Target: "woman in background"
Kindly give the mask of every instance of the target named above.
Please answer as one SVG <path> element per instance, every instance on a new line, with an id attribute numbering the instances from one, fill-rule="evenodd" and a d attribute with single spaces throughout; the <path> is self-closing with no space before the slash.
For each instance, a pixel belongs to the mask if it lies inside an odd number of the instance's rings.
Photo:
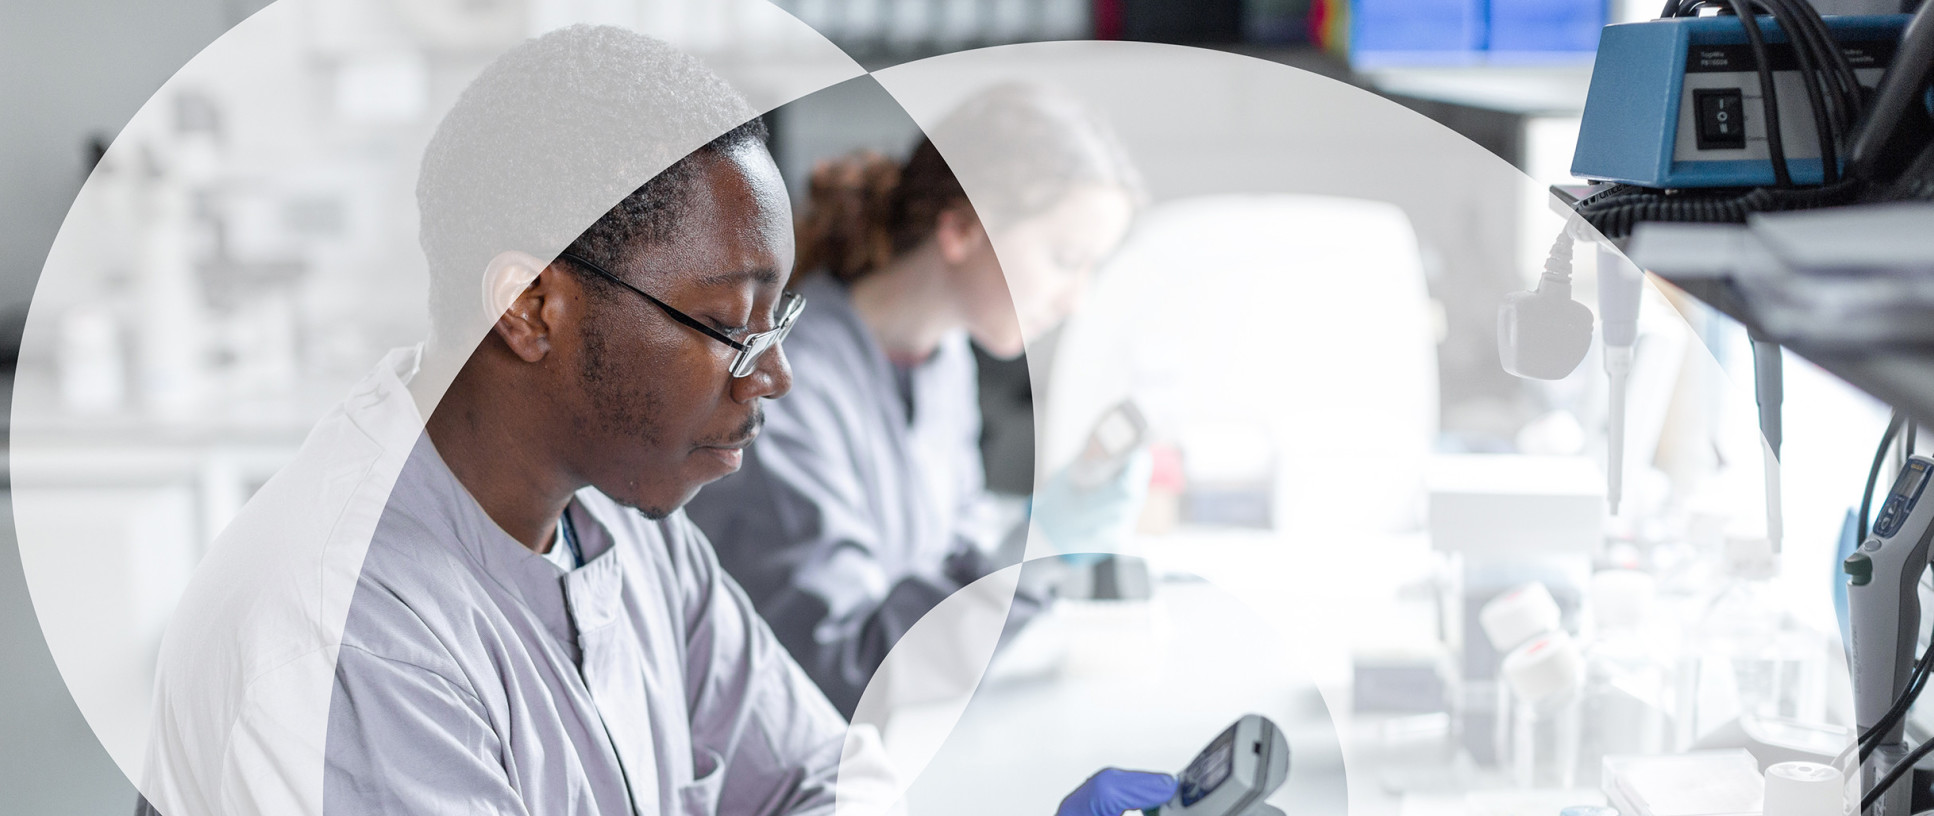
<path id="1" fill-rule="evenodd" d="M 972 341 L 993 357 L 1012 358 L 1074 310 L 1097 266 L 1122 240 L 1140 196 L 1140 181 L 1112 133 L 1077 102 L 1036 86 L 996 86 L 970 99 L 934 131 L 954 166 L 924 137 L 904 164 L 863 152 L 817 165 L 799 227 L 795 287 L 810 303 L 784 346 L 795 375 L 790 396 L 767 404 L 765 431 L 747 451 L 740 471 L 704 489 L 687 509 L 779 638 L 838 708 L 850 718 L 869 679 L 901 635 L 949 594 L 994 570 L 975 509 L 986 499 L 979 441 L 981 425 Z"/>

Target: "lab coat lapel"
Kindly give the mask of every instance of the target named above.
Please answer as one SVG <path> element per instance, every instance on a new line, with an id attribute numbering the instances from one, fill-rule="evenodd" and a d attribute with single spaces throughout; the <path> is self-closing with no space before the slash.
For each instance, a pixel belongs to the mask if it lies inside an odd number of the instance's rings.
<path id="1" fill-rule="evenodd" d="M 651 677 L 637 632 L 633 631 L 624 607 L 624 563 L 617 552 L 606 552 L 565 577 L 565 591 L 580 650 L 580 672 L 623 770 L 636 814 L 654 816 L 659 813 L 659 788 L 658 760 L 653 735 L 659 724 L 653 722 L 649 696 L 658 691 L 649 687 Z M 682 726 L 677 723 L 666 723 L 666 730 Z"/>

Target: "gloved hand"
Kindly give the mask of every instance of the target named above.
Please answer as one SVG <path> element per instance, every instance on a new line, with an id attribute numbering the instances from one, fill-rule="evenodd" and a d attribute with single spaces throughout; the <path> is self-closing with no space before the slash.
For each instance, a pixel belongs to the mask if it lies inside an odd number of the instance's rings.
<path id="1" fill-rule="evenodd" d="M 1057 816 L 1121 816 L 1127 810 L 1152 808 L 1165 804 L 1177 791 L 1177 782 L 1169 774 L 1129 771 L 1110 767 L 1097 772 L 1063 800 L 1057 811 Z"/>
<path id="2" fill-rule="evenodd" d="M 1109 481 L 1087 488 L 1077 486 L 1071 476 L 1072 466 L 1063 468 L 1048 480 L 1037 493 L 1032 506 L 1032 518 L 1056 549 L 1063 553 L 1115 553 L 1134 532 L 1149 486 L 1154 457 L 1143 447 L 1132 452 L 1119 472 Z"/>

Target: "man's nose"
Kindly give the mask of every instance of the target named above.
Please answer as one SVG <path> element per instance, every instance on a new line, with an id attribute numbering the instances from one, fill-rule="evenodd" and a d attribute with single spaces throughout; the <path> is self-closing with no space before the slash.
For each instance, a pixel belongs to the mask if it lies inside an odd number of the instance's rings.
<path id="1" fill-rule="evenodd" d="M 761 398 L 776 399 L 788 393 L 792 384 L 792 371 L 781 346 L 776 345 L 761 354 L 752 372 L 745 377 L 733 381 L 734 397 L 739 401 L 748 403 Z"/>

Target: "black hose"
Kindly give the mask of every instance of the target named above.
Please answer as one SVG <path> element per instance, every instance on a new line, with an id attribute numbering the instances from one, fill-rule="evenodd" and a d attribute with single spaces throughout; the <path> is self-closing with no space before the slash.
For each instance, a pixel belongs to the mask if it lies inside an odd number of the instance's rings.
<path id="1" fill-rule="evenodd" d="M 1798 61 L 1799 74 L 1812 118 L 1821 156 L 1823 183 L 1831 184 L 1840 180 L 1833 124 L 1821 90 L 1821 71 L 1816 61 L 1815 47 L 1810 30 L 1798 18 L 1804 16 L 1792 7 L 1793 0 L 1747 0 L 1747 5 L 1760 5 L 1769 10 L 1786 35 Z"/>
<path id="2" fill-rule="evenodd" d="M 1857 536 L 1856 547 L 1865 543 L 1869 531 L 1868 526 L 1873 494 L 1878 482 L 1878 477 L 1885 460 L 1886 453 L 1905 421 L 1904 414 L 1894 412 L 1878 446 L 1872 461 L 1856 522 Z"/>
<path id="3" fill-rule="evenodd" d="M 1868 729 L 1860 734 L 1858 739 L 1860 763 L 1864 763 L 1879 746 L 1883 737 L 1892 731 L 1911 707 L 1927 683 L 1930 672 L 1934 667 L 1934 648 L 1930 648 L 1917 660 L 1910 676 L 1908 685 L 1885 713 Z"/>
<path id="4" fill-rule="evenodd" d="M 1783 188 L 1791 187 L 1792 183 L 1784 149 L 1778 110 L 1777 96 L 1769 54 L 1756 18 L 1751 12 L 1748 0 L 1728 0 L 1730 6 L 1741 23 L 1755 60 L 1755 67 L 1761 90 L 1766 136 L 1776 186 Z"/>
<path id="5" fill-rule="evenodd" d="M 1934 749 L 1934 739 L 1921 744 L 1910 752 L 1892 769 L 1885 775 L 1875 781 L 1874 786 L 1862 797 L 1860 809 L 1864 812 L 1873 806 L 1890 787 L 1912 771 L 1916 763 Z"/>

